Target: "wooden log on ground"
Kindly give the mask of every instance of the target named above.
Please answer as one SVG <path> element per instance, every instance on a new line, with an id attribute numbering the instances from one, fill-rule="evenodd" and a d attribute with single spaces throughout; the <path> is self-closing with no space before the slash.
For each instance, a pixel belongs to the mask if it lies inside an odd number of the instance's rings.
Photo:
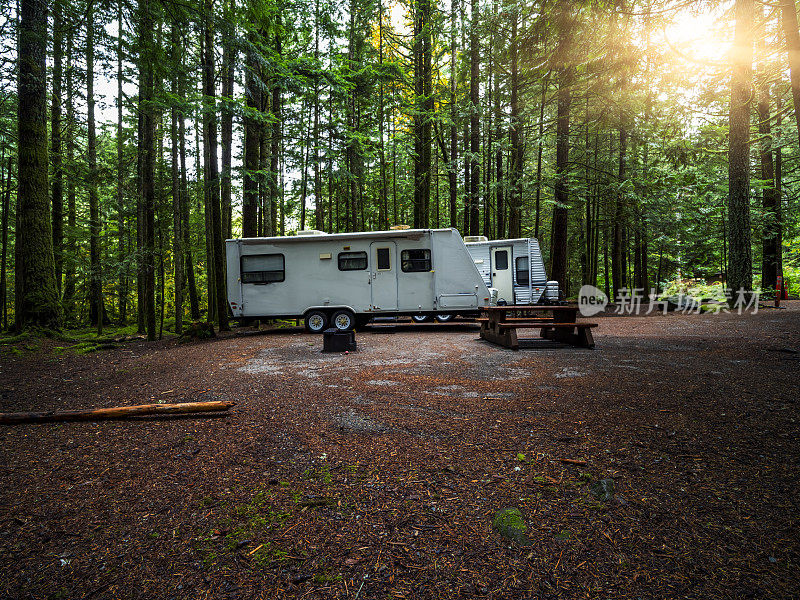
<path id="1" fill-rule="evenodd" d="M 237 403 L 230 401 L 206 401 L 204 402 L 194 402 L 167 404 L 152 404 L 94 409 L 86 409 L 55 411 L 7 413 L 0 413 L 0 424 L 12 424 L 55 421 L 95 420 L 129 418 L 127 417 L 150 415 L 169 415 L 221 411 L 226 411 Z"/>
<path id="2" fill-rule="evenodd" d="M 587 462 L 583 460 L 572 459 L 566 458 L 562 458 L 561 457 L 560 462 L 567 464 L 571 464 L 581 466 L 586 466 Z"/>

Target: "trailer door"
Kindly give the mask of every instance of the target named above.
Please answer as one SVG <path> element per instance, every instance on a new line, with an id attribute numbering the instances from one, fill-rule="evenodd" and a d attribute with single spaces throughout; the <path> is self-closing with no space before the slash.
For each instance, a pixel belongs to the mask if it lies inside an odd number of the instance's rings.
<path id="1" fill-rule="evenodd" d="M 514 304 L 512 272 L 511 266 L 512 250 L 512 246 L 506 246 L 502 247 L 494 247 L 491 251 L 491 264 L 492 286 L 498 290 L 498 300 L 505 300 L 507 304 Z"/>
<path id="2" fill-rule="evenodd" d="M 374 242 L 370 245 L 371 295 L 371 302 L 373 311 L 394 311 L 398 310 L 397 255 L 397 250 L 395 242 Z"/>

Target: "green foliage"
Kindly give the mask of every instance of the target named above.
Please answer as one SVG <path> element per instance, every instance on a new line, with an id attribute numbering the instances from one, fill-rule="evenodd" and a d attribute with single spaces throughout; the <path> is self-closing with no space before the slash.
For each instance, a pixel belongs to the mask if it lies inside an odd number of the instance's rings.
<path id="1" fill-rule="evenodd" d="M 139 6 L 123 5 L 124 28 L 117 27 L 116 3 L 95 7 L 98 54 L 95 79 L 115 85 L 119 43 L 126 86 L 119 132 L 114 109 L 100 112 L 97 179 L 102 219 L 100 274 L 91 270 L 89 255 L 87 125 L 84 121 L 85 1 L 64 4 L 65 37 L 73 51 L 64 66 L 73 86 L 62 94 L 65 196 L 75 195 L 74 225 L 70 227 L 65 203 L 62 292 L 72 285 L 75 293 L 61 297 L 68 328 L 87 324 L 90 280 L 99 276 L 109 321 L 127 325 L 137 317 L 137 264 L 146 256 L 137 243 L 138 168 L 139 65 L 148 64 L 155 68 L 156 88 L 150 107 L 158 112 L 158 149 L 155 168 L 155 244 L 157 316 L 164 312 L 164 331 L 174 332 L 173 245 L 171 158 L 172 144 L 185 144 L 189 243 L 202 319 L 208 319 L 205 198 L 202 138 L 203 98 L 200 92 L 199 26 L 210 16 L 216 28 L 216 43 L 232 52 L 237 83 L 233 97 L 220 98 L 212 110 L 234 116 L 234 166 L 240 158 L 242 119 L 254 120 L 271 159 L 271 135 L 278 132 L 277 173 L 266 159 L 252 175 L 262 185 L 261 206 L 274 202 L 277 232 L 297 232 L 305 208 L 304 228 L 317 227 L 313 212 L 320 205 L 324 231 L 367 230 L 413 222 L 415 132 L 412 125 L 425 103 L 413 92 L 420 37 L 413 32 L 415 4 L 392 7 L 369 0 L 291 3 L 256 0 L 242 4 L 216 2 L 211 16 L 198 6 L 153 3 L 154 43 L 143 47 L 136 28 Z M 450 15 L 447 5 L 436 6 L 425 33 L 431 39 L 433 111 L 424 115 L 434 126 L 431 202 L 428 215 L 431 226 L 450 225 L 448 166 L 455 167 L 456 223 L 463 231 L 464 159 L 475 159 L 480 166 L 481 232 L 491 237 L 507 238 L 510 188 L 511 18 L 518 18 L 520 101 L 523 135 L 521 197 L 521 235 L 538 234 L 544 253 L 549 258 L 555 183 L 556 49 L 565 53 L 574 69 L 570 123 L 568 266 L 567 293 L 587 282 L 608 286 L 614 224 L 624 229 L 626 279 L 633 286 L 636 239 L 646 244 L 647 283 L 668 296 L 675 280 L 706 280 L 727 271 L 727 166 L 729 77 L 688 58 L 688 50 L 667 42 L 662 34 L 688 11 L 621 14 L 619 3 L 570 3 L 566 22 L 555 10 L 528 3 L 481 3 L 479 18 L 473 23 L 468 9 Z M 800 292 L 799 180 L 792 176 L 800 159 L 794 120 L 784 117 L 779 128 L 773 98 L 773 135 L 783 154 L 784 271 L 794 295 Z M 0 23 L 0 174 L 17 151 L 16 22 L 12 15 Z M 761 235 L 775 220 L 760 207 L 762 190 L 771 183 L 760 180 L 754 145 L 751 186 L 752 252 L 756 282 L 760 271 Z M 10 186 L 5 292 L 6 325 L 14 322 L 16 173 Z M 779 82 L 785 75 L 783 46 L 775 46 L 759 58 L 764 80 Z M 463 46 L 474 32 L 480 51 L 478 106 L 469 101 L 469 48 Z M 233 167 L 232 236 L 241 235 L 242 168 Z M 476 155 L 468 147 L 464 126 L 477 110 L 481 143 Z M 240 92 L 246 73 L 254 77 L 262 102 L 251 109 Z M 186 124 L 184 139 L 172 141 L 170 121 L 173 108 Z M 731 33 L 731 15 L 723 11 L 709 38 Z M 451 125 L 456 135 L 456 156 L 447 159 Z M 702 297 L 714 291 L 697 284 L 691 293 Z M 620 131 L 628 132 L 626 154 L 621 154 Z M 493 169 L 498 150 L 502 164 L 499 177 Z M 277 92 L 280 113 L 270 103 Z M 788 92 L 781 98 L 785 107 L 792 101 Z M 597 258 L 596 273 L 586 269 Z M 7 188 L 2 176 L 0 200 Z M 169 37 L 174 26 L 179 43 Z M 190 321 L 187 298 L 184 321 Z M 593 234 L 597 245 L 585 246 Z M 8 16 L 16 9 L 6 1 Z"/>
<path id="2" fill-rule="evenodd" d="M 699 301 L 706 300 L 725 301 L 725 292 L 723 284 L 720 282 L 709 284 L 699 281 L 693 280 L 675 280 L 667 284 L 663 289 L 659 299 L 666 299 L 667 297 L 681 295 L 687 296 Z"/>

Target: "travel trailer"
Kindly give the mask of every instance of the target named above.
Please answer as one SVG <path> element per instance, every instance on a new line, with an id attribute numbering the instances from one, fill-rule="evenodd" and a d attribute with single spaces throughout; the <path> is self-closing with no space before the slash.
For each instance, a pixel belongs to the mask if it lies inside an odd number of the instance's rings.
<path id="1" fill-rule="evenodd" d="M 485 236 L 466 236 L 465 244 L 486 285 L 497 290 L 497 303 L 513 305 L 556 303 L 560 300 L 558 282 L 548 281 L 538 241 L 534 238 L 495 240 L 490 241 Z"/>
<path id="2" fill-rule="evenodd" d="M 321 332 L 331 326 L 347 332 L 375 317 L 407 315 L 425 319 L 435 317 L 444 322 L 457 315 L 477 316 L 480 307 L 490 304 L 492 297 L 457 229 L 408 229 L 407 230 L 329 234 L 318 232 L 288 237 L 230 239 L 226 241 L 228 299 L 235 318 L 304 318 L 308 332 Z"/>

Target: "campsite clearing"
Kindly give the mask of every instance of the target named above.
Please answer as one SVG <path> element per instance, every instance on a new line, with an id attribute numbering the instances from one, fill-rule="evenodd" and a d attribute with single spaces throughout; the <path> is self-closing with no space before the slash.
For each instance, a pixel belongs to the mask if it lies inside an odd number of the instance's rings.
<path id="1" fill-rule="evenodd" d="M 188 417 L 2 426 L 0 438 L 0 597 L 243 598 L 476 598 L 797 597 L 800 586 L 797 496 L 800 466 L 797 438 L 800 389 L 800 302 L 791 301 L 786 310 L 763 310 L 755 315 L 718 314 L 597 317 L 598 348 L 551 347 L 515 352 L 481 341 L 477 323 L 398 325 L 357 333 L 358 353 L 321 354 L 322 338 L 297 329 L 224 333 L 214 340 L 190 343 L 137 341 L 87 355 L 55 353 L 53 341 L 40 340 L 38 350 L 0 351 L 0 390 L 3 412 L 218 400 L 237 402 L 227 418 Z"/>

